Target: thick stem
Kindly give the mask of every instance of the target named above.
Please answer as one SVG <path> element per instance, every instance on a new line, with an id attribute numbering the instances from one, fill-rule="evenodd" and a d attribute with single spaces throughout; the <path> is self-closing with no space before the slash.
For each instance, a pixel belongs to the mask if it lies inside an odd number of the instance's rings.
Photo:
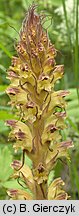
<path id="1" fill-rule="evenodd" d="M 29 155 L 29 156 L 31 159 L 33 163 L 33 170 L 36 170 L 38 173 L 38 178 L 40 178 L 40 172 L 42 175 L 43 170 L 44 172 L 43 168 L 43 166 L 45 170 L 46 169 L 45 164 L 45 155 L 46 147 L 42 145 L 41 141 L 40 132 L 41 134 L 42 124 L 40 126 L 39 121 L 38 119 L 37 121 L 34 128 L 34 137 L 33 146 L 33 150 Z M 40 184 L 39 185 L 38 180 L 35 180 L 35 199 L 38 200 L 45 200 L 47 196 L 47 184 L 48 183 L 44 182 Z M 35 176 L 34 177 L 35 179 Z"/>
<path id="2" fill-rule="evenodd" d="M 37 184 L 36 182 L 36 200 L 45 200 L 44 192 L 41 186 L 41 184 Z"/>

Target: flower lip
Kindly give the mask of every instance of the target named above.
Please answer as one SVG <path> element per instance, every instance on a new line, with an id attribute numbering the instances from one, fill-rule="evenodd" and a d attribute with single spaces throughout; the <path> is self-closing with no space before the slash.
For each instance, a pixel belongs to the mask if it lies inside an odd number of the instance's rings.
<path id="1" fill-rule="evenodd" d="M 17 169 L 21 167 L 21 162 L 17 160 L 15 160 L 11 163 L 11 167 L 15 169 L 17 168 Z"/>
<path id="2" fill-rule="evenodd" d="M 7 119 L 6 124 L 10 126 L 15 127 L 15 126 L 17 122 L 17 120 L 8 120 Z"/>
<path id="3" fill-rule="evenodd" d="M 49 78 L 49 76 L 44 74 L 43 72 L 39 77 L 39 80 L 48 80 Z"/>
<path id="4" fill-rule="evenodd" d="M 57 53 L 55 48 L 53 44 L 52 46 L 51 42 L 49 45 L 49 49 L 47 54 L 49 54 L 50 56 L 50 54 L 55 56 L 56 54 Z"/>
<path id="5" fill-rule="evenodd" d="M 64 71 L 64 65 L 56 65 L 53 72 L 58 72 L 56 71 L 61 72 L 63 73 Z"/>
<path id="6" fill-rule="evenodd" d="M 65 141 L 61 142 L 61 147 L 65 147 L 68 148 L 73 147 L 73 143 L 70 139 L 69 141 Z"/>
<path id="7" fill-rule="evenodd" d="M 44 172 L 45 169 L 42 163 L 39 163 L 38 168 L 37 168 L 39 172 L 40 173 Z"/>
<path id="8" fill-rule="evenodd" d="M 19 129 L 19 131 L 15 133 L 15 136 L 20 140 L 26 139 L 25 138 L 25 133 L 23 132 Z"/>
<path id="9" fill-rule="evenodd" d="M 16 78 L 18 78 L 18 76 L 14 71 L 10 70 L 8 72 L 8 76 Z"/>
<path id="10" fill-rule="evenodd" d="M 10 87 L 12 88 L 9 88 L 5 91 L 9 94 L 10 94 L 14 95 L 19 93 L 20 92 L 19 89 L 15 87 Z"/>
<path id="11" fill-rule="evenodd" d="M 44 65 L 44 66 L 48 65 L 51 66 L 55 66 L 55 62 L 54 58 L 50 57 L 52 58 L 48 58 Z"/>
<path id="12" fill-rule="evenodd" d="M 58 94 L 56 95 L 64 97 L 68 95 L 70 92 L 67 90 L 60 90 Z"/>
<path id="13" fill-rule="evenodd" d="M 57 129 L 57 127 L 55 125 L 51 124 L 47 127 L 47 130 L 51 132 L 52 133 L 54 133 Z"/>
<path id="14" fill-rule="evenodd" d="M 42 45 L 43 44 L 38 42 L 38 51 L 41 52 L 44 50 L 44 46 Z"/>
<path id="15" fill-rule="evenodd" d="M 65 111 L 63 112 L 57 112 L 54 114 L 58 117 L 61 117 L 62 118 L 66 116 L 66 112 Z"/>
<path id="16" fill-rule="evenodd" d="M 24 71 L 28 72 L 29 68 L 27 64 L 21 66 L 21 70 Z"/>
<path id="17" fill-rule="evenodd" d="M 56 199 L 61 200 L 67 199 L 67 195 L 68 197 L 67 193 L 63 192 L 63 193 L 58 194 L 56 198 Z"/>
<path id="18" fill-rule="evenodd" d="M 16 189 L 11 189 L 8 191 L 10 196 L 12 196 L 12 197 L 17 195 L 18 190 Z"/>
<path id="19" fill-rule="evenodd" d="M 15 67 L 17 64 L 18 58 L 14 56 L 12 58 L 12 67 Z"/>
<path id="20" fill-rule="evenodd" d="M 26 108 L 34 108 L 35 104 L 34 102 L 30 101 L 26 104 Z"/>

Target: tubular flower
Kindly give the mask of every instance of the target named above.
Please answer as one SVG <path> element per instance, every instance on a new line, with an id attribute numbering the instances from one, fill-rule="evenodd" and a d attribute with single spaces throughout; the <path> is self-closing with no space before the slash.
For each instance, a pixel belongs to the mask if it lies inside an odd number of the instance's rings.
<path id="1" fill-rule="evenodd" d="M 64 69 L 63 65 L 56 65 L 55 56 L 56 58 L 56 50 L 49 40 L 47 32 L 43 29 L 42 24 L 42 17 L 35 12 L 35 6 L 33 5 L 29 8 L 28 13 L 23 22 L 22 27 L 20 33 L 20 38 L 18 44 L 16 45 L 17 57 L 12 57 L 12 64 L 9 68 L 8 73 L 8 78 L 10 79 L 11 83 L 6 91 L 9 96 L 11 100 L 10 104 L 18 110 L 19 120 L 7 120 L 7 124 L 12 128 L 9 137 L 16 142 L 12 145 L 17 152 L 20 148 L 32 161 L 32 168 L 30 168 L 26 165 L 24 159 L 23 162 L 18 161 L 14 161 L 12 165 L 14 172 L 13 178 L 19 179 L 20 181 L 25 182 L 26 188 L 28 187 L 30 192 L 22 190 L 17 189 L 13 189 L 8 191 L 9 196 L 13 199 L 67 199 L 68 195 L 62 190 L 63 182 L 60 178 L 56 179 L 48 186 L 48 177 L 50 172 L 54 167 L 58 159 L 58 158 L 65 157 L 69 158 L 67 150 L 68 149 L 73 146 L 71 141 L 62 141 L 61 131 L 66 127 L 64 120 L 66 117 L 66 103 L 64 97 L 70 93 L 66 90 L 55 91 L 54 88 L 56 81 L 62 78 Z"/>

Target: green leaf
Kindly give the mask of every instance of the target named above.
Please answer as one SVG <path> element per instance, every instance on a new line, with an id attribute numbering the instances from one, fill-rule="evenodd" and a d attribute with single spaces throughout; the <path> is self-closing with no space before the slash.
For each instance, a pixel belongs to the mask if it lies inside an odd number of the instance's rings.
<path id="1" fill-rule="evenodd" d="M 2 96 L 6 94 L 4 91 L 2 92 L 0 92 L 0 96 Z"/>
<path id="2" fill-rule="evenodd" d="M 5 90 L 7 87 L 7 85 L 0 85 L 0 96 L 4 96 L 2 95 L 6 94 Z"/>
<path id="3" fill-rule="evenodd" d="M 0 120 L 6 120 L 10 119 L 8 120 L 13 119 L 17 119 L 17 117 L 15 117 L 15 115 L 10 112 L 9 112 L 5 110 L 0 110 Z"/>
<path id="4" fill-rule="evenodd" d="M 8 189 L 12 189 L 13 188 L 18 189 L 22 189 L 22 187 L 18 184 L 17 180 L 11 180 L 1 183 L 2 186 Z"/>
<path id="5" fill-rule="evenodd" d="M 78 99 L 74 99 L 76 100 L 71 100 L 73 101 L 68 102 L 67 108 L 68 110 L 72 109 L 76 107 L 77 108 L 78 107 L 79 109 L 79 106 Z"/>
<path id="6" fill-rule="evenodd" d="M 8 128 L 6 124 L 5 126 L 5 122 L 2 120 L 0 120 L 0 133 L 2 133 L 8 130 Z"/>
<path id="7" fill-rule="evenodd" d="M 0 85 L 0 92 L 5 91 L 5 90 L 7 87 L 7 85 Z"/>
<path id="8" fill-rule="evenodd" d="M 25 164 L 30 167 L 31 170 L 33 163 L 32 165 L 32 161 L 27 155 L 25 158 Z"/>
<path id="9" fill-rule="evenodd" d="M 79 196 L 79 177 L 77 167 L 73 165 L 73 168 L 72 168 L 74 175 L 75 183 L 78 193 Z"/>
<path id="10" fill-rule="evenodd" d="M 7 188 L 7 189 L 21 189 L 21 190 L 24 189 L 25 191 L 27 191 L 27 192 L 32 192 L 27 188 L 27 185 L 20 179 L 20 184 L 18 182 L 15 178 L 14 180 L 11 180 L 1 183 L 1 186 L 3 186 L 4 188 Z M 22 184 L 20 185 L 20 184 Z M 23 185 L 21 186 L 21 185 Z"/>
<path id="11" fill-rule="evenodd" d="M 74 117 L 75 120 L 79 122 L 79 107 L 76 107 L 76 110 L 74 105 L 73 109 L 67 110 L 67 113 L 68 117 L 72 117 L 70 116 Z"/>
<path id="12" fill-rule="evenodd" d="M 48 188 L 49 186 L 53 180 L 55 175 L 55 171 L 53 170 L 52 170 L 49 175 L 48 180 Z"/>
<path id="13" fill-rule="evenodd" d="M 78 98 L 77 95 L 77 93 L 76 88 L 72 88 L 74 89 L 69 89 L 70 94 L 66 96 L 66 100 L 74 100 Z M 68 101 L 68 103 L 69 103 L 69 102 Z"/>
<path id="14" fill-rule="evenodd" d="M 4 110 L 9 111 L 13 109 L 9 106 L 0 106 L 0 110 Z"/>
<path id="15" fill-rule="evenodd" d="M 10 181 L 6 181 L 6 182 L 1 183 L 1 186 L 3 186 L 5 188 L 9 189 L 10 190 L 10 189 L 20 189 L 20 190 L 23 190 L 27 192 L 31 193 L 31 191 L 27 188 L 27 185 L 22 180 L 20 180 L 20 184 L 17 182 L 17 180 L 10 180 Z M 20 184 L 22 184 L 20 185 Z M 21 185 L 23 185 L 21 186 Z"/>
<path id="16" fill-rule="evenodd" d="M 75 118 L 73 119 L 69 117 L 70 118 L 67 118 L 68 121 L 71 126 L 74 130 L 74 132 L 75 132 L 79 133 L 79 131 L 76 123 L 75 122 Z"/>
<path id="17" fill-rule="evenodd" d="M 79 103 L 77 93 L 76 88 L 72 88 L 74 89 L 69 89 L 70 94 L 66 97 L 67 103 L 67 111 L 68 117 L 72 117 L 78 121 L 79 119 Z M 75 108 L 76 106 L 76 110 L 75 112 Z"/>
<path id="18" fill-rule="evenodd" d="M 22 4 L 25 10 L 30 6 L 28 5 L 31 5 L 33 1 L 33 0 L 28 1 L 30 0 L 25 1 L 27 0 L 22 0 Z"/>
<path id="19" fill-rule="evenodd" d="M 2 65 L 0 63 L 0 68 L 2 72 L 3 70 L 3 73 L 6 73 L 6 68 Z M 1 85 L 0 87 L 1 89 Z M 2 86 L 3 86 L 3 85 L 2 84 Z M 5 88 L 5 85 L 4 86 Z"/>
<path id="20" fill-rule="evenodd" d="M 62 4 L 62 0 L 52 0 L 48 1 L 53 5 L 56 6 L 61 6 Z"/>
<path id="21" fill-rule="evenodd" d="M 3 147 L 5 148 L 1 150 L 0 148 L 0 181 L 3 182 L 7 181 L 13 172 L 12 167 L 11 169 L 10 165 L 12 162 L 12 156 L 10 151 L 7 146 L 5 147 Z"/>
<path id="22" fill-rule="evenodd" d="M 12 58 L 12 56 L 10 52 L 8 51 L 4 45 L 0 43 L 0 47 L 5 53 L 9 58 Z"/>

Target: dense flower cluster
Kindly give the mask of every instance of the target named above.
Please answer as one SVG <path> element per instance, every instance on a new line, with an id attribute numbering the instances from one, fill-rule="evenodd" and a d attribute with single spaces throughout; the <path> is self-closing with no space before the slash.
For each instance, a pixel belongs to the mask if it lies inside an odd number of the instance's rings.
<path id="1" fill-rule="evenodd" d="M 17 108 L 19 115 L 19 120 L 8 120 L 7 123 L 12 129 L 9 136 L 11 139 L 15 141 L 13 146 L 16 151 L 20 148 L 24 153 L 28 155 L 33 162 L 32 169 L 24 163 L 23 164 L 19 161 L 15 160 L 12 164 L 14 171 L 13 179 L 19 177 L 21 181 L 25 182 L 26 188 L 21 190 L 17 189 L 18 190 L 13 189 L 8 191 L 9 196 L 10 196 L 14 199 L 67 199 L 68 197 L 67 193 L 62 190 L 63 182 L 59 177 L 48 185 L 48 177 L 50 172 L 54 167 L 56 163 L 58 158 L 63 157 L 68 157 L 67 149 L 73 146 L 71 141 L 62 141 L 61 131 L 66 127 L 64 120 L 66 117 L 66 113 L 65 109 L 66 105 L 64 98 L 69 92 L 65 90 L 55 91 L 54 86 L 57 80 L 61 79 L 63 75 L 63 65 L 56 65 L 55 59 L 56 55 L 56 51 L 55 47 L 51 43 L 48 37 L 47 32 L 43 30 L 42 23 L 42 17 L 35 12 L 35 6 L 33 5 L 29 10 L 27 15 L 23 23 L 20 33 L 20 39 L 17 45 L 16 44 L 16 49 L 18 56 L 12 58 L 12 64 L 9 68 L 8 72 L 8 76 L 11 82 L 7 90 L 7 94 L 8 94 L 11 100 L 11 105 Z M 25 190 L 28 186 L 29 191 Z"/>

